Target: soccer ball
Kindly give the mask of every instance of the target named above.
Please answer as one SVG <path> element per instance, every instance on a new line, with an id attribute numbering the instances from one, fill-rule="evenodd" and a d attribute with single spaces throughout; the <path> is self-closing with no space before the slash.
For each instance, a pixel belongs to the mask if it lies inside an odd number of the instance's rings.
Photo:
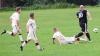
<path id="1" fill-rule="evenodd" d="M 94 28 L 93 31 L 93 32 L 98 33 L 99 29 L 98 28 Z"/>

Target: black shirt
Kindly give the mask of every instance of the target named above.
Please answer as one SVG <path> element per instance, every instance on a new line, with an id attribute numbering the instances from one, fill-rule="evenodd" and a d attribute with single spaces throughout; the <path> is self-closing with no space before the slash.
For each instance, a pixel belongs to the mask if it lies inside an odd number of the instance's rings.
<path id="1" fill-rule="evenodd" d="M 77 12 L 77 17 L 79 20 L 79 22 L 80 24 L 87 23 L 87 10 L 82 10 L 84 11 L 79 10 L 81 11 Z"/>

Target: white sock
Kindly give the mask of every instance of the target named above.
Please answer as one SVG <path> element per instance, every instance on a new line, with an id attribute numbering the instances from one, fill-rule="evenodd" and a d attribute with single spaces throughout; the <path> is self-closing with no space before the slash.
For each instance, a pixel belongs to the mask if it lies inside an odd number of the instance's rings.
<path id="1" fill-rule="evenodd" d="M 7 31 L 7 34 L 11 35 L 12 33 L 13 32 Z"/>
<path id="2" fill-rule="evenodd" d="M 22 43 L 22 47 L 25 47 L 26 46 L 26 42 L 25 41 Z"/>
<path id="3" fill-rule="evenodd" d="M 37 45 L 36 47 L 37 49 L 41 49 L 40 45 Z"/>
<path id="4" fill-rule="evenodd" d="M 81 38 L 80 39 L 80 40 L 85 41 L 87 41 L 87 39 Z"/>
<path id="5" fill-rule="evenodd" d="M 22 35 L 19 35 L 19 37 L 20 41 L 24 41 Z"/>

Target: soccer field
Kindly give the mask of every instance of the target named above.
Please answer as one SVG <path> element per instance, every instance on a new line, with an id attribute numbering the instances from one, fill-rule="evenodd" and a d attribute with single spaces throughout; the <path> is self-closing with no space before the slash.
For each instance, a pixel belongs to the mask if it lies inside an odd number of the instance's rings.
<path id="1" fill-rule="evenodd" d="M 52 29 L 55 27 L 58 27 L 62 33 L 66 36 L 72 36 L 78 33 L 79 31 L 80 33 L 80 29 L 79 25 L 78 20 L 76 17 L 76 13 L 78 10 L 78 8 L 59 9 L 55 9 L 39 10 L 34 10 L 33 12 L 35 13 L 35 17 L 37 22 L 37 27 L 39 27 L 39 29 L 37 29 L 37 35 L 39 39 L 41 45 L 44 49 L 44 51 L 37 51 L 37 50 L 33 42 L 32 41 L 25 47 L 23 52 L 21 52 L 19 47 L 20 47 L 21 44 L 19 40 L 18 35 L 16 37 L 12 37 L 6 34 L 1 36 L 0 34 L 0 56 L 100 56 L 100 31 L 99 33 L 95 33 L 91 30 L 96 27 L 100 29 L 100 7 L 89 7 L 91 8 L 86 8 L 91 12 L 93 19 L 92 21 L 89 21 L 88 29 L 91 35 L 92 41 L 93 42 L 86 42 L 78 44 L 74 44 L 64 45 L 61 46 L 58 44 L 53 45 L 52 42 L 52 38 L 51 40 L 53 33 Z M 11 30 L 12 29 L 10 24 L 9 17 L 13 12 L 14 11 L 4 11 L 6 12 L 2 11 L 4 12 L 0 12 L 0 32 L 4 30 L 3 29 Z M 22 33 L 24 37 L 25 40 L 27 35 L 26 30 L 26 25 L 28 18 L 28 14 L 32 11 L 28 10 L 30 11 L 22 11 L 21 16 L 21 22 L 20 20 L 21 25 Z"/>

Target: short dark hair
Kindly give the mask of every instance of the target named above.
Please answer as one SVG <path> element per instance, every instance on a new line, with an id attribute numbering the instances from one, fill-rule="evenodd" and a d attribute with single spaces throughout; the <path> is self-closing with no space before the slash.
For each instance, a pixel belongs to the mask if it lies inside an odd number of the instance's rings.
<path id="1" fill-rule="evenodd" d="M 32 17 L 34 17 L 34 13 L 30 13 L 30 17 L 34 18 Z"/>
<path id="2" fill-rule="evenodd" d="M 21 10 L 21 7 L 16 7 L 16 11 L 17 11 Z"/>
<path id="3" fill-rule="evenodd" d="M 53 28 L 55 30 L 58 28 Z"/>

